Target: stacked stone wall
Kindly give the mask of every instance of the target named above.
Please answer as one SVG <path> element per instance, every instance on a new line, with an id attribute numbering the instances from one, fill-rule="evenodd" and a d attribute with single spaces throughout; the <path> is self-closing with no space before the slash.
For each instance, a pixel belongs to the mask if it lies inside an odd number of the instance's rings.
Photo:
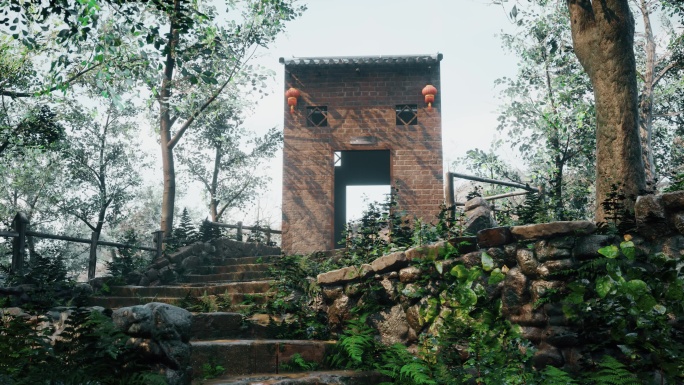
<path id="1" fill-rule="evenodd" d="M 560 290 L 573 280 L 572 276 L 564 275 L 560 279 L 556 273 L 571 271 L 584 261 L 600 257 L 598 250 L 605 246 L 619 243 L 622 239 L 616 235 L 599 233 L 593 222 L 577 221 L 494 228 L 479 231 L 476 237 L 450 241 L 454 245 L 469 240 L 475 249 L 456 258 L 442 261 L 442 276 L 448 274 L 454 265 L 461 264 L 467 267 L 482 266 L 482 253 L 487 253 L 494 261 L 494 265 L 506 272 L 506 280 L 485 288 L 491 300 L 501 299 L 503 315 L 514 324 L 520 325 L 524 337 L 536 346 L 534 361 L 536 368 L 549 365 L 578 369 L 582 351 L 577 326 L 567 319 L 560 304 L 538 301 L 550 290 Z M 447 241 L 391 254 L 379 258 L 372 263 L 358 267 L 349 267 L 321 274 L 317 277 L 332 328 L 341 329 L 346 321 L 353 317 L 352 310 L 362 299 L 364 280 L 375 279 L 380 285 L 376 298 L 383 306 L 383 310 L 369 317 L 382 341 L 388 344 L 398 342 L 411 346 L 417 344 L 420 333 L 431 333 L 440 322 L 440 317 L 431 323 L 425 323 L 422 315 L 429 306 L 428 297 L 439 296 L 439 282 L 421 280 L 423 272 L 415 264 L 420 259 L 441 260 L 447 251 Z M 681 261 L 684 250 L 684 228 L 677 219 L 684 216 L 684 191 L 664 195 L 639 197 L 636 207 L 637 230 L 632 233 L 632 240 L 641 253 L 662 253 L 669 258 Z M 428 295 L 421 297 L 412 294 L 427 290 Z"/>

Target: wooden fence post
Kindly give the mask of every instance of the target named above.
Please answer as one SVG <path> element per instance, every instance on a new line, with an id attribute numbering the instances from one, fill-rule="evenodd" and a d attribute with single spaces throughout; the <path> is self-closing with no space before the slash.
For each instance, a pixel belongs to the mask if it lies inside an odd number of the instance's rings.
<path id="1" fill-rule="evenodd" d="M 163 234 L 164 234 L 163 230 L 159 230 L 152 233 L 154 236 L 153 243 L 154 241 L 156 249 L 155 256 L 155 260 L 159 259 L 162 255 L 163 247 Z"/>
<path id="2" fill-rule="evenodd" d="M 454 190 L 453 175 L 450 171 L 445 173 L 444 188 L 445 202 L 449 217 L 448 220 L 453 221 L 455 217 L 455 209 Z"/>
<path id="3" fill-rule="evenodd" d="M 13 221 L 13 229 L 19 235 L 13 239 L 11 272 L 20 274 L 24 267 L 25 257 L 26 236 L 26 232 L 29 225 L 29 221 L 25 214 L 21 212 L 18 212 Z"/>
<path id="4" fill-rule="evenodd" d="M 97 246 L 99 237 L 99 233 L 95 232 L 92 232 L 91 237 L 90 250 L 88 268 L 88 279 L 89 281 L 95 278 L 97 259 Z"/>
<path id="5" fill-rule="evenodd" d="M 243 223 L 240 221 L 238 221 L 237 224 L 238 227 L 237 228 L 236 240 L 242 242 L 243 238 Z"/>

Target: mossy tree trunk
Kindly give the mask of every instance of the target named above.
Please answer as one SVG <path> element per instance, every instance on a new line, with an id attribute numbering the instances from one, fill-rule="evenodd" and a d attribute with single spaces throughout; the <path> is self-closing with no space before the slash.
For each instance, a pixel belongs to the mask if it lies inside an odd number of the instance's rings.
<path id="1" fill-rule="evenodd" d="M 610 191 L 612 185 L 619 184 L 626 196 L 625 208 L 631 210 L 638 194 L 645 189 L 645 174 L 639 132 L 638 98 L 636 66 L 633 48 L 634 42 L 634 20 L 627 0 L 567 0 L 570 15 L 573 43 L 576 55 L 590 78 L 594 89 L 597 119 L 596 144 L 596 205 L 595 217 L 596 221 L 604 221 L 605 213 L 601 203 Z"/>

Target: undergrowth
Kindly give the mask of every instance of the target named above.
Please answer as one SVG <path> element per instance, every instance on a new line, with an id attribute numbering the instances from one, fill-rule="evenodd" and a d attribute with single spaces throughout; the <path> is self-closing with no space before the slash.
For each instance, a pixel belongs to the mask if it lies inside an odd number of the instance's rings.
<path id="1" fill-rule="evenodd" d="M 52 340 L 51 336 L 54 331 L 52 326 L 46 327 L 45 318 L 40 316 L 30 319 L 5 315 L 0 322 L 2 326 L 0 336 L 0 383 L 10 385 L 48 384 L 75 385 L 89 384 L 116 385 L 163 385 L 167 383 L 163 376 L 151 372 L 149 367 L 141 363 L 137 354 L 127 343 L 130 337 L 119 331 L 108 317 L 98 312 L 83 308 L 73 308 L 58 338 Z"/>

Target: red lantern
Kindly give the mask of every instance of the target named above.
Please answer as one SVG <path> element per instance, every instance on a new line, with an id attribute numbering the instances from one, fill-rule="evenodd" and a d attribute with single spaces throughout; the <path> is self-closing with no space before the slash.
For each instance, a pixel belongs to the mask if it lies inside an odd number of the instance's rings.
<path id="1" fill-rule="evenodd" d="M 427 85 L 423 88 L 422 93 L 425 98 L 425 103 L 429 104 L 428 105 L 428 110 L 431 111 L 432 109 L 432 103 L 433 103 L 435 99 L 435 95 L 437 94 L 437 89 L 432 85 Z"/>
<path id="2" fill-rule="evenodd" d="M 290 113 L 294 113 L 294 108 L 297 104 L 297 99 L 300 95 L 300 91 L 295 88 L 290 87 L 286 92 L 285 95 L 287 98 L 287 102 L 290 107 Z"/>

